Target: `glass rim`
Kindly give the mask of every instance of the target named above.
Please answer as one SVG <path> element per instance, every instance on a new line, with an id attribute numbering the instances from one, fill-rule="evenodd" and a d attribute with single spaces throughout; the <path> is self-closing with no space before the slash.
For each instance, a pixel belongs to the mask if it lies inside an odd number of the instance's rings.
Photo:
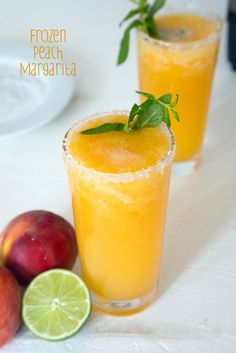
<path id="1" fill-rule="evenodd" d="M 178 2 L 178 6 L 175 4 L 167 5 L 162 12 L 162 10 L 160 11 L 160 15 L 167 13 L 171 15 L 171 11 L 175 10 L 174 13 L 186 13 L 201 14 L 205 13 L 205 17 L 212 18 L 217 24 L 216 30 L 204 38 L 187 42 L 173 42 L 167 41 L 163 39 L 153 38 L 148 34 L 139 29 L 136 30 L 138 34 L 143 39 L 149 42 L 153 45 L 157 45 L 177 50 L 182 49 L 195 48 L 206 44 L 210 42 L 214 41 L 219 38 L 222 30 L 223 24 L 223 18 L 215 11 L 208 7 L 204 5 L 203 7 L 193 2 L 189 1 L 182 1 Z M 167 10 L 167 12 L 164 11 Z"/>
<path id="2" fill-rule="evenodd" d="M 157 161 L 156 164 L 150 166 L 146 168 L 143 168 L 133 172 L 113 173 L 98 171 L 92 168 L 84 166 L 81 162 L 77 160 L 69 153 L 68 148 L 68 139 L 71 133 L 78 130 L 85 122 L 99 118 L 105 117 L 111 115 L 129 115 L 130 111 L 129 110 L 115 109 L 116 110 L 107 111 L 93 114 L 82 119 L 73 125 L 66 133 L 63 139 L 63 144 L 62 144 L 64 160 L 70 164 L 75 170 L 79 170 L 85 174 L 89 177 L 95 178 L 97 177 L 107 179 L 107 181 L 120 183 L 121 182 L 128 182 L 132 181 L 136 179 L 141 179 L 149 176 L 150 172 L 158 172 L 162 173 L 166 167 L 170 165 L 174 158 L 176 149 L 176 145 L 174 136 L 172 132 L 165 123 L 161 123 L 160 126 L 163 131 L 165 131 L 169 138 L 170 142 L 170 147 L 168 151 L 161 160 Z"/>

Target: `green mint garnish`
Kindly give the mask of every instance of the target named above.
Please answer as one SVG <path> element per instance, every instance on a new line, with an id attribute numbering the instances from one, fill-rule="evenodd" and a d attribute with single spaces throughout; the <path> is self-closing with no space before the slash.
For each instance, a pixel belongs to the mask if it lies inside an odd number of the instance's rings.
<path id="1" fill-rule="evenodd" d="M 147 0 L 131 0 L 137 7 L 129 12 L 125 17 L 120 24 L 121 25 L 128 20 L 132 19 L 131 23 L 127 26 L 120 44 L 120 47 L 117 64 L 119 65 L 125 62 L 128 56 L 129 51 L 130 33 L 133 28 L 139 28 L 152 37 L 156 38 L 160 38 L 154 19 L 156 12 L 164 6 L 166 0 L 156 0 L 150 5 Z"/>
<path id="2" fill-rule="evenodd" d="M 158 98 L 151 94 L 139 91 L 135 91 L 139 94 L 147 98 L 142 104 L 138 105 L 135 103 L 131 108 L 127 123 L 113 122 L 115 123 L 105 123 L 97 127 L 84 130 L 79 133 L 84 134 L 90 135 L 94 134 L 98 134 L 113 131 L 123 131 L 129 133 L 142 128 L 149 128 L 158 126 L 163 121 L 169 128 L 171 125 L 171 121 L 170 117 L 171 113 L 175 119 L 179 122 L 179 115 L 174 109 L 178 102 L 178 95 L 176 95 L 176 99 L 172 102 L 172 94 L 166 94 Z"/>

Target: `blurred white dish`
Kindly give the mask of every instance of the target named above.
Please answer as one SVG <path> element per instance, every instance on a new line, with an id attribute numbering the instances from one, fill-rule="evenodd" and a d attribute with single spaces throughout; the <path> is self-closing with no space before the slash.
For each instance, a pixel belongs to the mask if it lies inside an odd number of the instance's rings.
<path id="1" fill-rule="evenodd" d="M 45 76 L 31 77 L 25 74 L 20 75 L 20 62 L 25 66 L 30 62 L 33 62 L 33 47 L 26 45 L 0 44 L 0 138 L 12 135 L 28 132 L 45 124 L 56 117 L 63 109 L 67 104 L 71 98 L 74 90 L 74 78 L 66 76 Z"/>

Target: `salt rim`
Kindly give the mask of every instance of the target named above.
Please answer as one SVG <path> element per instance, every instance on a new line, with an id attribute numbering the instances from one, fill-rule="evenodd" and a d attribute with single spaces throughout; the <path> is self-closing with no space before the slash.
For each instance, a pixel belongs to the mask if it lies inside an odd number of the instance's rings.
<path id="1" fill-rule="evenodd" d="M 64 160 L 71 164 L 72 167 L 85 174 L 86 174 L 86 178 L 102 178 L 106 181 L 117 183 L 135 181 L 133 180 L 138 179 L 147 178 L 152 171 L 163 173 L 164 169 L 171 163 L 175 155 L 176 148 L 175 139 L 173 134 L 171 130 L 167 127 L 165 123 L 162 123 L 159 125 L 164 132 L 169 136 L 170 144 L 170 148 L 166 155 L 154 165 L 147 168 L 144 168 L 134 172 L 120 173 L 110 173 L 98 171 L 92 169 L 85 166 L 80 162 L 74 159 L 72 155 L 69 153 L 67 143 L 71 133 L 78 130 L 84 123 L 90 120 L 93 120 L 111 115 L 129 115 L 130 111 L 126 110 L 117 109 L 115 110 L 98 113 L 92 115 L 82 119 L 77 123 L 70 128 L 65 135 L 63 141 L 63 152 Z"/>
<path id="2" fill-rule="evenodd" d="M 163 13 L 179 13 L 186 12 L 199 14 L 206 18 L 210 19 L 217 23 L 217 27 L 215 31 L 211 33 L 205 38 L 193 41 L 187 42 L 169 42 L 164 40 L 152 38 L 148 34 L 144 33 L 140 28 L 136 30 L 138 36 L 142 39 L 148 42 L 153 45 L 157 45 L 176 50 L 195 48 L 206 45 L 209 43 L 213 42 L 219 38 L 222 30 L 223 24 L 223 19 L 219 14 L 212 10 L 206 7 L 202 8 L 195 3 L 182 1 L 176 6 L 173 5 L 166 7 L 167 11 L 164 10 Z M 183 8 L 183 11 L 180 10 Z"/>

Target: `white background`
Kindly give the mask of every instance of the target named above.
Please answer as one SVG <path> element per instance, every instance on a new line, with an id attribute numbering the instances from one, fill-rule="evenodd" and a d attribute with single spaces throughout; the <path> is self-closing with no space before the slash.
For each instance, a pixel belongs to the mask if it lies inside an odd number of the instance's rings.
<path id="1" fill-rule="evenodd" d="M 225 39 L 223 39 L 211 107 L 206 141 L 201 168 L 192 175 L 172 178 L 171 191 L 167 223 L 159 299 L 154 305 L 142 313 L 129 318 L 115 318 L 93 314 L 92 318 L 80 333 L 70 340 L 54 344 L 38 340 L 25 330 L 21 330 L 13 341 L 2 349 L 3 353 L 59 352 L 168 353 L 236 353 L 236 347 L 236 286 L 235 263 L 236 230 L 235 209 L 236 192 L 235 184 L 236 176 L 235 159 L 236 145 L 235 141 L 236 121 L 235 117 L 236 105 L 236 75 L 231 72 L 225 60 Z M 127 63 L 118 69 L 115 64 L 121 32 L 117 24 L 131 6 L 126 0 L 49 0 L 34 1 L 30 0 L 0 0 L 0 38 L 1 42 L 28 41 L 29 28 L 40 28 L 65 27 L 68 32 L 68 56 L 78 62 L 79 72 L 76 93 L 70 104 L 55 121 L 40 129 L 29 134 L 0 141 L 0 230 L 13 217 L 22 212 L 33 209 L 46 209 L 55 212 L 72 221 L 69 192 L 61 154 L 61 144 L 63 136 L 69 127 L 81 117 L 95 112 L 116 108 L 128 108 L 136 98 L 137 78 L 134 40 L 132 43 L 131 54 Z M 207 5 L 219 11 L 222 15 L 226 14 L 227 0 L 208 0 Z"/>

